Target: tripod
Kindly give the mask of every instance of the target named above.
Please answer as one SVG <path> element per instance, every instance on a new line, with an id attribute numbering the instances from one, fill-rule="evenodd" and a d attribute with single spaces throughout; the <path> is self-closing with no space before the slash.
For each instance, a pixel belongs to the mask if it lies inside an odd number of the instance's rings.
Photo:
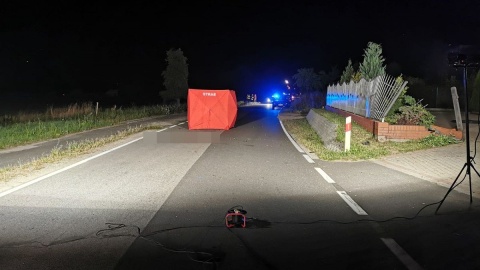
<path id="1" fill-rule="evenodd" d="M 469 178 L 470 198 L 470 205 L 473 201 L 472 196 L 471 170 L 472 168 L 480 178 L 479 172 L 475 168 L 472 163 L 473 159 L 470 154 L 470 146 L 469 123 L 468 96 L 467 87 L 467 78 L 468 80 L 467 72 L 467 68 L 476 66 L 473 64 L 466 64 L 463 60 L 459 63 L 455 63 L 454 66 L 463 68 L 463 79 L 465 106 L 465 117 L 466 127 L 465 131 L 466 137 L 465 135 L 466 143 L 466 162 L 452 184 L 442 200 L 440 202 L 434 214 L 436 214 L 445 200 L 448 195 L 456 186 L 455 185 L 463 171 L 466 169 L 466 174 Z"/>

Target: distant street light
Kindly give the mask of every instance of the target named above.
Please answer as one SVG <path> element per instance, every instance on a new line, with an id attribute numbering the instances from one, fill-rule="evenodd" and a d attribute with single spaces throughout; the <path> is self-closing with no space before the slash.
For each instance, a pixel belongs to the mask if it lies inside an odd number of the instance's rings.
<path id="1" fill-rule="evenodd" d="M 288 90 L 290 90 L 290 88 L 289 81 L 287 80 L 285 80 L 285 84 L 286 84 Z"/>

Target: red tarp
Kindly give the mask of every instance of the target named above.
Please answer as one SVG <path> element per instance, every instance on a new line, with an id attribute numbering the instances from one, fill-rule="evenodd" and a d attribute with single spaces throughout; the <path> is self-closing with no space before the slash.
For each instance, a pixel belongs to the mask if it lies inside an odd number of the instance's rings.
<path id="1" fill-rule="evenodd" d="M 187 107 L 187 113 L 188 127 L 190 130 L 195 129 L 220 129 L 227 130 L 233 127 L 235 123 L 237 115 L 237 103 L 235 91 L 231 90 L 218 90 L 196 89 L 188 89 Z"/>

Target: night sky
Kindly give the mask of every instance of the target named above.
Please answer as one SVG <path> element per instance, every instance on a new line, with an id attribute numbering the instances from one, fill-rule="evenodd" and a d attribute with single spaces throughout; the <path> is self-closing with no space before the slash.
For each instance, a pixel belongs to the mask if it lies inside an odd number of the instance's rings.
<path id="1" fill-rule="evenodd" d="M 335 65 L 342 72 L 349 58 L 354 62 L 360 62 L 368 41 L 382 44 L 387 66 L 396 67 L 393 71 L 416 77 L 428 77 L 432 69 L 444 62 L 442 48 L 449 44 L 480 44 L 480 1 L 457 0 L 453 1 L 432 0 L 418 1 L 234 1 L 228 1 L 111 1 L 107 2 L 93 1 L 29 2 L 11 1 L 3 4 L 0 10 L 0 91 L 4 100 L 13 99 L 19 107 L 23 101 L 36 100 L 58 101 L 58 96 L 89 96 L 93 98 L 111 89 L 119 89 L 121 95 L 137 98 L 142 96 L 151 101 L 163 87 L 161 73 L 165 68 L 166 50 L 180 48 L 189 61 L 189 88 L 231 89 L 242 95 L 249 92 L 265 93 L 283 86 L 283 81 L 292 77 L 300 67 L 328 71 Z"/>

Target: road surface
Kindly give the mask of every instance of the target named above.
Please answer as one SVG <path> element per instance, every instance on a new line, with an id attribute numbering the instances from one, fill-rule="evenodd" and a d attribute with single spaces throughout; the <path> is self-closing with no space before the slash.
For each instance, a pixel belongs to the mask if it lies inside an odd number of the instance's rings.
<path id="1" fill-rule="evenodd" d="M 240 107 L 235 128 L 222 132 L 217 143 L 145 143 L 140 133 L 116 144 L 106 151 L 93 154 L 46 177 L 41 177 L 20 189 L 0 194 L 0 211 L 2 220 L 0 243 L 0 269 L 7 269 L 479 269 L 480 263 L 478 203 L 469 204 L 469 196 L 453 191 L 436 215 L 435 208 L 446 192 L 445 188 L 370 162 L 328 162 L 312 159 L 289 139 L 277 117 L 278 111 L 260 106 Z M 247 228 L 226 228 L 225 215 L 231 207 L 247 210 Z M 185 123 L 160 132 L 189 132 Z"/>

